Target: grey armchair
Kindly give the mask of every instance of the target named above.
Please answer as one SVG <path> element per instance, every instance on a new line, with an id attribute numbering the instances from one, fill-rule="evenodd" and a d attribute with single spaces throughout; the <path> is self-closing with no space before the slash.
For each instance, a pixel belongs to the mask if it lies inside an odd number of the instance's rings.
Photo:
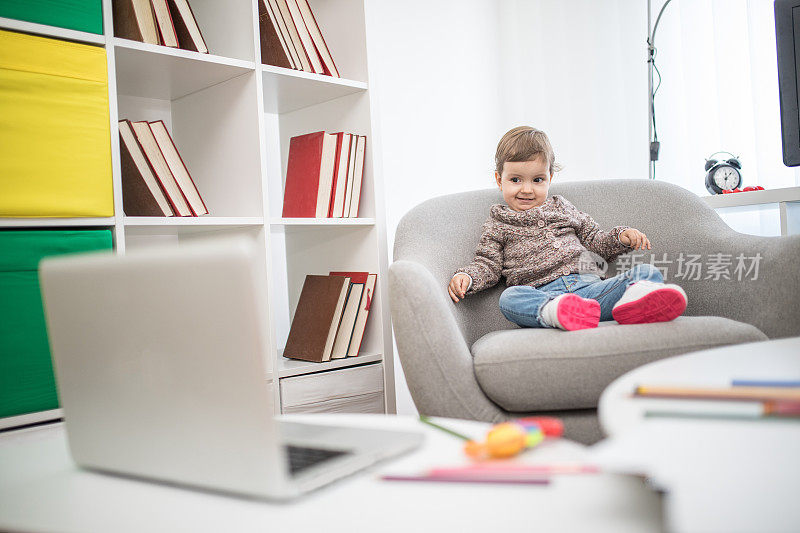
<path id="1" fill-rule="evenodd" d="M 549 194 L 559 194 L 590 215 L 606 230 L 616 225 L 631 225 L 647 234 L 653 249 L 628 252 L 609 265 L 608 277 L 630 268 L 631 255 L 639 254 L 635 262 L 649 262 L 652 253 L 658 266 L 667 267 L 666 281 L 680 284 L 689 296 L 686 314 L 669 323 L 628 325 L 602 321 L 598 328 L 568 332 L 554 329 L 520 328 L 503 317 L 497 303 L 505 285 L 503 278 L 497 286 L 454 303 L 446 291 L 454 269 L 471 262 L 489 206 L 503 201 L 497 189 L 452 194 L 427 201 L 408 212 L 398 226 L 389 274 L 391 311 L 399 357 L 414 402 L 421 414 L 498 422 L 517 416 L 550 415 L 563 419 L 567 437 L 590 445 L 603 437 L 595 412 L 600 393 L 613 380 L 634 367 L 662 358 L 717 346 L 800 335 L 800 236 L 760 237 L 735 232 L 696 195 L 674 184 L 642 179 L 553 183 Z M 703 267 L 699 279 L 675 278 L 680 255 L 699 254 L 704 267 L 715 257 L 731 260 L 728 278 Z M 734 270 L 741 253 L 750 272 Z"/>

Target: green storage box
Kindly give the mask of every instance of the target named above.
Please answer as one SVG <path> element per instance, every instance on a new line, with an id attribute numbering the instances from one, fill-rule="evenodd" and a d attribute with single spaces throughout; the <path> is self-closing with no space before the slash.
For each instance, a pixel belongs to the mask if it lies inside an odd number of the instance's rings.
<path id="1" fill-rule="evenodd" d="M 0 418 L 59 408 L 38 277 L 38 265 L 40 260 L 47 256 L 98 250 L 113 249 L 111 230 L 2 230 L 0 234 Z"/>
<path id="2" fill-rule="evenodd" d="M 0 17 L 8 18 L 103 35 L 102 5 L 101 0 L 0 0 Z"/>

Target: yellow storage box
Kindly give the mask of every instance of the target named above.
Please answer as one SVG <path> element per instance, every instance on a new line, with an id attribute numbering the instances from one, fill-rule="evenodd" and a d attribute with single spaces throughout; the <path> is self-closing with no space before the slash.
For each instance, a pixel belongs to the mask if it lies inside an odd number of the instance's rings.
<path id="1" fill-rule="evenodd" d="M 113 202 L 106 52 L 104 48 L 0 30 L 0 217 L 113 217 Z"/>

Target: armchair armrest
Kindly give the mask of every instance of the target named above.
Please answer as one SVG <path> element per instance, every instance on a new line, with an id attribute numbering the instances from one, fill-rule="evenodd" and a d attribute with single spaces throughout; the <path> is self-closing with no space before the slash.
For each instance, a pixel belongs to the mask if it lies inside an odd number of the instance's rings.
<path id="1" fill-rule="evenodd" d="M 488 400 L 480 388 L 474 374 L 472 355 L 450 308 L 453 304 L 442 287 L 427 268 L 416 262 L 405 260 L 394 261 L 389 270 L 390 306 L 398 353 L 409 388 L 416 407 L 421 414 L 497 422 L 507 418 L 497 406 Z"/>
<path id="2" fill-rule="evenodd" d="M 688 297 L 687 316 L 721 316 L 754 325 L 771 339 L 800 335 L 800 281 L 797 276 L 800 271 L 800 236 L 762 237 L 738 233 L 726 226 L 727 232 L 699 235 L 684 249 L 704 256 L 706 267 L 718 259 L 722 262 L 731 261 L 730 268 L 721 268 L 727 271 L 727 278 L 703 267 L 701 279 L 668 279 L 665 281 L 678 283 L 686 290 Z M 734 270 L 741 255 L 745 268 L 740 271 Z"/>

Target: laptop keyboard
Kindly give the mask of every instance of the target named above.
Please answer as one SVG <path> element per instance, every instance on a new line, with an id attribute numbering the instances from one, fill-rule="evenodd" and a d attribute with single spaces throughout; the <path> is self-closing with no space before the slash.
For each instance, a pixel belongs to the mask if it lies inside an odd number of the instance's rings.
<path id="1" fill-rule="evenodd" d="M 309 467 L 344 454 L 348 452 L 341 451 L 315 448 L 311 448 L 288 445 L 286 447 L 290 465 L 290 474 L 294 475 Z"/>

